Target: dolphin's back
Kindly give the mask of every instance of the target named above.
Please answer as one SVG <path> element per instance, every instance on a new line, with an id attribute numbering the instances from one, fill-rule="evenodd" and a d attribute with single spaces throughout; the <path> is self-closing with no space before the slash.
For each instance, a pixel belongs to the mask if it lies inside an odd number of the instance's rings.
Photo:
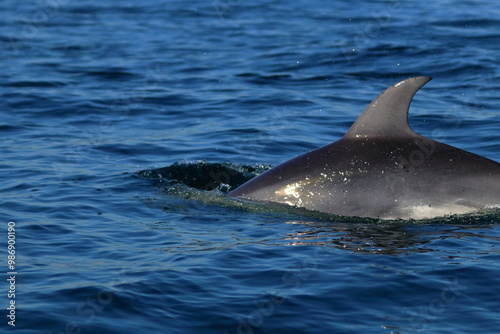
<path id="1" fill-rule="evenodd" d="M 370 104 L 342 139 L 292 159 L 269 170 L 229 193 L 230 196 L 265 201 L 279 202 L 332 214 L 390 219 L 397 218 L 428 218 L 450 214 L 459 214 L 500 204 L 500 163 L 419 135 L 410 128 L 407 117 L 409 105 L 413 96 L 420 87 L 429 81 L 430 77 L 417 77 L 399 83 L 389 88 Z"/>

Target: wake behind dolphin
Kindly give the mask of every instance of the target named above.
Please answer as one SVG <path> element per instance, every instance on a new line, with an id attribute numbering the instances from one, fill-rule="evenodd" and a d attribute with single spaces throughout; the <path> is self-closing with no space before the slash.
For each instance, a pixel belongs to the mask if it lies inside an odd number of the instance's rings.
<path id="1" fill-rule="evenodd" d="M 431 218 L 454 214 L 464 214 L 500 205 L 500 164 L 494 161 L 422 136 L 414 132 L 408 124 L 408 112 L 411 101 L 416 92 L 432 78 L 425 76 L 419 76 L 402 81 L 390 87 L 372 101 L 344 136 L 338 141 L 299 156 L 275 167 L 252 179 L 229 193 L 229 196 L 261 201 L 277 202 L 338 215 L 390 219 L 418 219 Z"/>

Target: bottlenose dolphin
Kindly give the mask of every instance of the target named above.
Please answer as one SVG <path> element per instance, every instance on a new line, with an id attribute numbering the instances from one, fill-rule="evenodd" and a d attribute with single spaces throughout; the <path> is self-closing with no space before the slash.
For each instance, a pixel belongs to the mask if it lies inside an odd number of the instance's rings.
<path id="1" fill-rule="evenodd" d="M 420 219 L 467 213 L 500 205 L 500 164 L 494 161 L 422 136 L 414 132 L 408 124 L 408 112 L 411 101 L 416 92 L 432 78 L 426 76 L 419 76 L 402 81 L 388 88 L 370 104 L 340 140 L 297 157 L 281 164 L 252 179 L 229 193 L 229 196 L 261 201 L 279 202 L 312 210 L 345 216 L 354 216 L 387 219 Z"/>

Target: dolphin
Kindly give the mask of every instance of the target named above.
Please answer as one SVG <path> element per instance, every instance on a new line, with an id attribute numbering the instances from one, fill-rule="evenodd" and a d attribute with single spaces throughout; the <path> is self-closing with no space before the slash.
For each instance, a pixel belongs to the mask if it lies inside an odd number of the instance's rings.
<path id="1" fill-rule="evenodd" d="M 432 79 L 427 76 L 417 76 L 397 83 L 387 89 L 374 100 L 369 105 L 340 140 L 287 161 L 263 173 L 230 192 L 229 196 L 251 200 L 284 203 L 294 206 L 336 215 L 364 217 L 383 219 L 425 219 L 457 214 L 465 214 L 485 209 L 498 207 L 500 203 L 500 164 L 494 161 L 420 135 L 413 131 L 408 123 L 408 110 L 413 97 L 420 88 Z"/>

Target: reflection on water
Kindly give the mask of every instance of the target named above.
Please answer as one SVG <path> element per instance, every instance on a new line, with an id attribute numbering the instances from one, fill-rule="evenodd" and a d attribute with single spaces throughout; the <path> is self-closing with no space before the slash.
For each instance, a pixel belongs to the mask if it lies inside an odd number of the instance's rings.
<path id="1" fill-rule="evenodd" d="M 436 250 L 430 244 L 435 240 L 459 239 L 468 238 L 480 238 L 489 242 L 500 244 L 500 238 L 488 235 L 487 230 L 492 230 L 493 226 L 483 225 L 420 225 L 409 223 L 363 224 L 326 223 L 295 221 L 290 221 L 285 223 L 300 226 L 298 231 L 289 235 L 286 239 L 289 246 L 308 245 L 316 245 L 369 254 L 385 254 L 389 255 L 431 252 Z M 491 250 L 500 255 L 500 248 Z"/>

